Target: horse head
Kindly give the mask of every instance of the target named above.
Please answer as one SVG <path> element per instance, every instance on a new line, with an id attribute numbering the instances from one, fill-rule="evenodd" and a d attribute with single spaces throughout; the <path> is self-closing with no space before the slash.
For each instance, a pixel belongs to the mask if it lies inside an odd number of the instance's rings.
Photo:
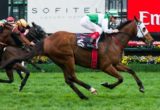
<path id="1" fill-rule="evenodd" d="M 26 36 L 30 41 L 34 41 L 36 43 L 40 41 L 46 37 L 48 35 L 46 33 L 41 26 L 38 25 L 33 22 L 32 23 L 32 27 L 31 27 L 29 32 Z"/>
<path id="2" fill-rule="evenodd" d="M 11 37 L 12 33 L 12 31 L 14 27 L 8 23 L 4 23 L 3 27 L 1 27 L 0 38 L 0 42 L 6 43 L 9 37 Z"/>
<path id="3" fill-rule="evenodd" d="M 139 21 L 136 17 L 135 15 L 134 19 L 137 25 L 137 37 L 140 38 L 144 39 L 147 44 L 151 44 L 154 40 L 147 29 L 143 22 Z"/>
<path id="4" fill-rule="evenodd" d="M 131 37 L 135 37 L 137 36 L 139 38 L 144 40 L 146 42 L 144 43 L 151 44 L 154 40 L 147 29 L 143 22 L 139 21 L 135 16 L 134 19 L 135 20 L 129 21 L 128 21 L 124 23 L 117 27 L 120 31 L 120 33 L 123 33 L 128 34 L 126 35 L 130 37 L 128 40 L 132 39 L 131 38 Z M 122 36 L 121 39 L 123 39 Z"/>

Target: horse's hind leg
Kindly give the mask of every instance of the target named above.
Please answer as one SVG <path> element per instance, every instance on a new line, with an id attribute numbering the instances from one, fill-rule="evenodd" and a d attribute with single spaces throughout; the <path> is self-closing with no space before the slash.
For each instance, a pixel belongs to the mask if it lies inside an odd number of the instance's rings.
<path id="1" fill-rule="evenodd" d="M 26 83 L 30 74 L 30 73 L 25 67 L 18 63 L 17 63 L 12 67 L 15 69 L 19 71 L 23 71 L 26 75 L 25 76 L 21 82 L 21 84 L 19 90 L 20 92 L 22 90 Z"/>
<path id="2" fill-rule="evenodd" d="M 119 64 L 115 66 L 118 71 L 121 71 L 130 73 L 134 78 L 137 83 L 138 87 L 139 85 L 139 90 L 140 92 L 144 92 L 144 87 L 141 81 L 134 71 L 128 67 L 120 63 L 121 64 Z"/>
<path id="3" fill-rule="evenodd" d="M 88 85 L 78 80 L 77 80 L 74 69 L 74 60 L 68 60 L 66 65 L 62 66 L 61 67 L 64 73 L 65 81 L 73 90 L 81 99 L 89 99 L 74 85 L 74 81 L 75 82 L 80 85 L 87 89 L 88 89 L 92 88 Z"/>
<path id="4" fill-rule="evenodd" d="M 65 69 L 64 71 L 63 69 L 64 73 L 65 81 L 73 90 L 81 99 L 88 99 L 78 88 L 74 85 L 73 80 Z"/>
<path id="5" fill-rule="evenodd" d="M 72 80 L 73 79 L 68 78 L 68 76 L 66 76 L 65 79 L 65 81 L 73 90 L 81 99 L 88 99 L 79 89 L 75 86 Z"/>
<path id="6" fill-rule="evenodd" d="M 118 85 L 123 82 L 123 79 L 121 75 L 119 75 L 117 70 L 111 65 L 102 71 L 106 72 L 104 73 L 107 73 L 112 76 L 118 79 L 118 81 L 112 84 L 109 84 L 106 82 L 100 85 L 102 85 L 105 87 L 107 87 L 111 89 L 112 89 Z"/>
<path id="7" fill-rule="evenodd" d="M 83 82 L 78 79 L 77 78 L 75 75 L 71 77 L 73 78 L 70 80 L 74 81 L 74 82 L 88 90 L 93 94 L 97 94 L 97 90 L 89 85 Z"/>
<path id="8" fill-rule="evenodd" d="M 73 72 L 69 72 L 71 73 L 70 76 L 70 80 L 71 80 L 81 86 L 88 90 L 93 94 L 97 94 L 97 90 L 89 85 L 78 79 L 75 74 L 74 68 L 73 67 Z M 71 65 L 70 68 L 72 68 Z"/>
<path id="9" fill-rule="evenodd" d="M 34 68 L 42 72 L 45 72 L 45 70 L 41 68 L 31 61 L 30 60 L 26 62 L 30 63 L 33 67 L 36 67 Z"/>

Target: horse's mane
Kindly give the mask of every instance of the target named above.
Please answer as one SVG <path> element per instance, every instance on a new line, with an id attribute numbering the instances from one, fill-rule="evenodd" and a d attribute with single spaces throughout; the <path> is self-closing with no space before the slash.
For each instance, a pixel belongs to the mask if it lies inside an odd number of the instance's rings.
<path id="1" fill-rule="evenodd" d="M 29 32 L 26 36 L 28 39 L 32 41 L 32 40 L 36 42 L 41 40 L 45 38 L 43 37 L 46 37 L 47 34 L 46 33 L 41 26 L 38 25 L 34 23 L 31 24 L 34 26 L 31 27 Z"/>
<path id="2" fill-rule="evenodd" d="M 13 27 L 12 25 L 7 22 L 3 24 L 5 25 L 4 26 L 0 26 L 0 33 L 2 33 L 5 27 L 8 31 L 9 30 L 12 31 Z"/>
<path id="3" fill-rule="evenodd" d="M 111 38 L 109 37 L 116 36 L 118 34 L 116 33 L 112 33 L 108 34 L 106 33 L 102 33 L 101 37 L 99 41 L 103 41 L 105 39 L 105 36 L 108 36 L 106 38 L 109 39 Z M 129 20 L 127 21 L 122 23 L 116 28 L 119 30 L 125 26 L 126 25 L 132 22 L 133 21 Z"/>
<path id="4" fill-rule="evenodd" d="M 129 20 L 125 22 L 120 24 L 117 28 L 119 30 L 125 26 L 126 25 L 130 23 L 131 22 L 133 21 Z"/>
<path id="5" fill-rule="evenodd" d="M 7 22 L 5 24 L 4 22 L 4 27 L 5 27 L 10 30 L 12 31 L 13 27 L 13 25 L 12 25 Z"/>
<path id="6" fill-rule="evenodd" d="M 21 46 L 19 47 L 23 46 L 23 44 L 21 40 L 19 38 L 19 34 L 13 32 L 11 35 L 10 40 L 11 42 L 14 41 L 12 42 L 19 46 Z"/>

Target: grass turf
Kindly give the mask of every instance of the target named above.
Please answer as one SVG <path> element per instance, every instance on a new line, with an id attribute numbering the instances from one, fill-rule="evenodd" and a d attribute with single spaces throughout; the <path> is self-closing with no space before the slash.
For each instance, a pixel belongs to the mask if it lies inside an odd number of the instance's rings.
<path id="1" fill-rule="evenodd" d="M 96 88 L 98 92 L 97 96 L 90 93 L 90 92 L 79 86 L 78 87 L 90 100 L 81 100 L 71 89 L 65 82 L 63 76 L 62 72 L 55 72 L 54 74 L 46 73 L 32 73 L 25 87 L 22 92 L 18 92 L 18 88 L 20 84 L 20 79 L 17 74 L 14 74 L 16 80 L 11 84 L 6 84 L 0 83 L 0 110 L 21 110 L 19 109 L 26 110 L 160 110 L 160 96 L 159 92 L 160 84 L 160 74 L 157 72 L 142 72 L 138 73 L 138 75 L 142 81 L 144 85 L 145 89 L 145 93 L 140 93 L 136 84 L 134 80 L 131 76 L 126 73 L 120 73 L 124 78 L 124 82 L 116 88 L 112 90 L 105 88 L 100 85 L 101 83 L 106 81 L 111 83 L 117 80 L 101 72 L 97 72 L 91 71 L 93 72 L 78 72 L 77 74 L 78 78 Z M 2 79 L 6 79 L 5 73 L 1 72 L 0 75 Z"/>

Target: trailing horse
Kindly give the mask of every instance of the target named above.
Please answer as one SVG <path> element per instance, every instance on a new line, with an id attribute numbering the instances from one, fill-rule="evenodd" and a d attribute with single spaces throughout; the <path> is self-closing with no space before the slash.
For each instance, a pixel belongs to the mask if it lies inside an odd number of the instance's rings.
<path id="1" fill-rule="evenodd" d="M 75 83 L 83 87 L 88 90 L 92 93 L 96 93 L 97 92 L 94 88 L 78 79 L 76 76 L 75 71 L 75 64 L 79 65 L 84 67 L 91 68 L 90 63 L 92 59 L 91 57 L 92 55 L 92 51 L 90 50 L 84 49 L 78 46 L 77 47 L 76 36 L 78 34 L 62 31 L 60 31 L 53 34 L 46 38 L 40 43 L 36 45 L 32 51 L 26 54 L 21 55 L 17 58 L 11 59 L 12 60 L 7 60 L 2 66 L 4 67 L 10 64 L 16 63 L 18 61 L 25 60 L 33 57 L 37 55 L 46 55 L 63 70 L 65 81 L 81 99 L 87 99 L 87 97 L 76 87 L 74 83 Z M 123 78 L 118 72 L 118 70 L 131 72 L 130 73 L 133 75 L 137 82 L 139 87 L 139 90 L 143 92 L 144 88 L 142 83 L 136 75 L 135 72 L 124 66 L 120 64 L 120 63 L 122 56 L 123 49 L 127 46 L 128 41 L 133 37 L 139 36 L 137 37 L 142 38 L 144 38 L 147 43 L 151 43 L 153 42 L 153 38 L 151 37 L 144 24 L 136 19 L 132 21 L 128 21 L 120 26 L 119 28 L 120 32 L 116 34 L 110 34 L 112 35 L 104 34 L 98 45 L 99 45 L 99 49 L 97 50 L 98 54 L 98 60 L 97 64 L 96 69 L 102 70 L 103 72 L 108 74 L 116 78 L 117 78 L 118 81 L 114 83 L 110 84 L 106 82 L 102 84 L 105 87 L 112 89 L 118 85 L 123 82 Z"/>
<path id="2" fill-rule="evenodd" d="M 1 45 L 0 52 L 1 50 L 0 60 L 0 64 L 3 64 L 6 60 L 11 59 L 15 57 L 20 57 L 18 56 L 22 53 L 25 54 L 29 52 L 23 47 L 22 47 L 23 45 L 18 36 L 20 36 L 16 33 L 13 33 L 12 30 L 13 26 L 10 26 L 12 25 L 6 23 L 2 29 L 3 29 L 1 33 L 0 34 L 0 39 Z M 16 70 L 22 80 L 21 82 L 21 86 L 20 86 L 19 90 L 23 90 L 22 89 L 26 83 L 27 80 L 30 74 L 30 72 L 23 66 L 19 63 L 14 63 L 16 64 L 12 64 L 8 65 L 5 67 L 4 68 L 8 77 L 8 80 L 6 80 L 0 79 L 0 82 L 3 83 L 12 83 L 14 79 L 13 74 L 13 70 Z M 35 43 L 40 42 L 41 39 L 46 36 L 46 34 L 43 30 L 42 28 L 37 25 L 33 23 L 33 28 L 32 26 L 27 36 L 30 41 L 34 41 Z M 24 78 L 23 77 L 21 74 L 21 71 L 25 73 L 26 74 Z M 32 63 L 29 59 L 27 62 Z M 37 65 L 33 64 L 31 65 L 35 65 L 35 66 Z M 38 35 L 38 39 L 37 37 Z"/>

